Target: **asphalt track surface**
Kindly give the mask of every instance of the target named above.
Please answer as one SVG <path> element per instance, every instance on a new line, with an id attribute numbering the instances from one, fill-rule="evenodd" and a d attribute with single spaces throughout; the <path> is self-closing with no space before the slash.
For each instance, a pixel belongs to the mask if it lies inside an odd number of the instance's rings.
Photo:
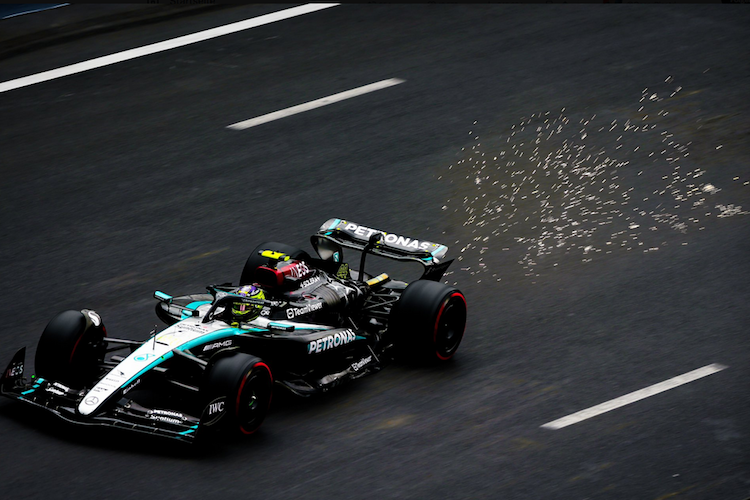
<path id="1" fill-rule="evenodd" d="M 748 306 L 750 300 L 749 151 L 750 11 L 742 5 L 347 5 L 0 94 L 2 160 L 0 278 L 5 290 L 0 358 L 4 364 L 21 345 L 33 348 L 47 321 L 61 309 L 89 307 L 100 312 L 112 335 L 144 339 L 156 322 L 151 295 L 156 288 L 174 294 L 197 292 L 209 283 L 237 280 L 248 251 L 261 241 L 278 240 L 307 247 L 308 235 L 329 217 L 343 217 L 374 227 L 447 244 L 456 260 L 449 276 L 466 294 L 471 312 L 465 338 L 453 362 L 430 370 L 396 366 L 315 400 L 279 400 L 257 436 L 199 452 L 126 434 L 72 429 L 5 400 L 0 403 L 0 489 L 3 498 L 407 498 L 744 499 L 750 495 L 750 428 Z M 0 67 L 2 81 L 278 10 L 280 6 L 243 6 L 97 36 L 6 59 Z M 717 373 L 559 430 L 540 428 L 545 423 L 713 363 L 728 367 Z M 405 83 L 242 131 L 228 130 L 226 125 L 389 78 L 402 78 Z"/>

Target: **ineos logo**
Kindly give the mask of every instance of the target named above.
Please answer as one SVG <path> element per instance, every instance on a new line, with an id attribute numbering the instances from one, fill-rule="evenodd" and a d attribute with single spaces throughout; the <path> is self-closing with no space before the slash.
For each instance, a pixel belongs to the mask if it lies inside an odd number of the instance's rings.
<path id="1" fill-rule="evenodd" d="M 304 262 L 299 262 L 294 265 L 289 267 L 288 269 L 292 278 L 301 278 L 309 273 L 309 269 Z"/>

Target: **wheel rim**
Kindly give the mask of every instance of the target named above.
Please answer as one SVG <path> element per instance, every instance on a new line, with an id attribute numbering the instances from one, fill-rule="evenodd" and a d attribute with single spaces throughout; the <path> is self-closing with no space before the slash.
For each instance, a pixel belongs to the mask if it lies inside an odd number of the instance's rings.
<path id="1" fill-rule="evenodd" d="M 271 386 L 272 380 L 270 370 L 264 363 L 258 363 L 246 374 L 241 383 L 237 394 L 236 407 L 236 416 L 241 431 L 245 434 L 251 434 L 257 430 L 260 426 L 270 405 L 271 395 Z"/>
<path id="2" fill-rule="evenodd" d="M 455 292 L 448 297 L 444 302 L 438 314 L 435 326 L 433 340 L 438 358 L 445 360 L 451 358 L 457 349 L 462 339 L 465 327 L 466 317 L 466 300 L 460 292 Z"/>

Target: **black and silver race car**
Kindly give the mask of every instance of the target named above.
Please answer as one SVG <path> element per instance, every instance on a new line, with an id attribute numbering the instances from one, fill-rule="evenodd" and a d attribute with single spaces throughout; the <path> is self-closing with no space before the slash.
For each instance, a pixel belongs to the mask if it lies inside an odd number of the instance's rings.
<path id="1" fill-rule="evenodd" d="M 45 409 L 70 422 L 128 429 L 189 442 L 217 431 L 250 434 L 258 430 L 268 411 L 274 386 L 302 396 L 323 392 L 341 383 L 373 373 L 395 358 L 439 363 L 453 357 L 463 337 L 467 315 L 466 300 L 460 290 L 439 281 L 452 261 L 442 261 L 448 249 L 443 245 L 376 230 L 341 219 L 330 219 L 310 238 L 318 258 L 300 249 L 276 242 L 263 243 L 250 253 L 237 286 L 229 284 L 207 286 L 208 293 L 173 297 L 157 290 L 156 314 L 169 326 L 143 342 L 109 337 L 99 314 L 89 309 L 62 311 L 49 322 L 38 343 L 35 359 L 35 375 L 24 379 L 25 348 L 20 348 L 0 378 L 0 394 Z M 391 279 L 387 274 L 371 275 L 365 272 L 366 256 L 371 254 L 403 261 L 419 262 L 424 267 L 421 278 L 410 283 Z M 238 321 L 232 313 L 237 303 L 258 309 L 251 321 Z M 352 269 L 343 257 L 344 247 L 362 252 L 358 270 Z M 251 284 L 264 292 L 263 300 L 238 293 L 239 286 Z"/>

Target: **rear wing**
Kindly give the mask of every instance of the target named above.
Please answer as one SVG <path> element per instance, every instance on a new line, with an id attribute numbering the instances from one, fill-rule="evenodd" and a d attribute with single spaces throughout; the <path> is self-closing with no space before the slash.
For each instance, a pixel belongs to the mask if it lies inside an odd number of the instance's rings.
<path id="1" fill-rule="evenodd" d="M 446 246 L 438 243 L 406 237 L 357 224 L 343 219 L 328 219 L 311 238 L 311 243 L 322 260 L 341 261 L 341 246 L 396 260 L 420 262 L 425 268 L 422 278 L 436 281 L 440 279 L 452 261 L 441 262 L 448 250 Z"/>

